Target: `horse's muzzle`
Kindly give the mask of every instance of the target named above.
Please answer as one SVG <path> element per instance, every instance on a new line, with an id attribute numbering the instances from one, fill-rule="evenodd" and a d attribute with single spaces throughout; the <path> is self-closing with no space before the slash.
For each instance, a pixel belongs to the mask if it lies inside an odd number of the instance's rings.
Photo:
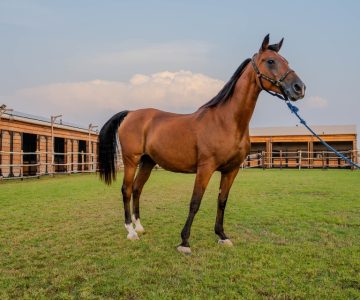
<path id="1" fill-rule="evenodd" d="M 305 94 L 306 87 L 304 83 L 299 79 L 297 80 L 286 87 L 285 87 L 284 91 L 287 97 L 292 101 L 296 101 L 300 99 L 304 98 Z"/>

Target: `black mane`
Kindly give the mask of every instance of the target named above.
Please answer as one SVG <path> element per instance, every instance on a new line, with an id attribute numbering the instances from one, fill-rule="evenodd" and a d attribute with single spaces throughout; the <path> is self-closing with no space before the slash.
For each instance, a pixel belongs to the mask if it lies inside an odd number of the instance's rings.
<path id="1" fill-rule="evenodd" d="M 211 108 L 217 106 L 226 102 L 232 95 L 234 91 L 235 85 L 238 79 L 239 79 L 243 72 L 245 68 L 251 60 L 250 57 L 243 62 L 241 64 L 237 69 L 230 79 L 219 92 L 218 94 L 209 101 L 200 107 L 200 109 L 203 108 Z"/>

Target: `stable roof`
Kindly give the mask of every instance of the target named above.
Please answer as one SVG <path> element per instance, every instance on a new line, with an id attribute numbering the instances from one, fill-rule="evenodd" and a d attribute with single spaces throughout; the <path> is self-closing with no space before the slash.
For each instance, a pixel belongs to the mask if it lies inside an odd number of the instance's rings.
<path id="1" fill-rule="evenodd" d="M 51 126 L 51 119 L 49 118 L 34 115 L 20 112 L 16 111 L 8 111 L 4 113 L 2 117 L 4 118 L 4 117 L 9 119 L 14 118 L 19 119 L 19 120 L 31 123 L 35 121 L 43 123 L 43 125 L 46 125 Z M 69 122 L 65 122 L 61 119 L 57 119 L 54 123 L 55 126 L 58 127 L 60 126 L 64 128 L 68 128 L 72 130 L 80 131 L 84 132 L 89 130 L 86 127 Z M 91 130 L 91 132 L 96 134 L 97 132 L 98 131 Z"/>

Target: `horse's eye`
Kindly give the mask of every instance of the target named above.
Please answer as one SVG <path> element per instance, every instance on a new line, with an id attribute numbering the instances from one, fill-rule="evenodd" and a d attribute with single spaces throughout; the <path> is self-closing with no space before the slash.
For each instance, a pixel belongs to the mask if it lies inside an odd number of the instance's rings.
<path id="1" fill-rule="evenodd" d="M 272 64 L 274 64 L 274 60 L 271 59 L 266 62 L 271 65 Z"/>

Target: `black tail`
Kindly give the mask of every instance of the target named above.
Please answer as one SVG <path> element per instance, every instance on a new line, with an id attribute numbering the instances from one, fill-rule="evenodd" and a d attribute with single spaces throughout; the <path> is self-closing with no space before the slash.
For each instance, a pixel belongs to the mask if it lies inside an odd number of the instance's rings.
<path id="1" fill-rule="evenodd" d="M 116 179 L 116 167 L 117 145 L 118 141 L 117 136 L 118 129 L 121 123 L 130 111 L 123 111 L 116 114 L 106 122 L 103 126 L 101 130 L 98 138 L 99 142 L 99 149 L 98 162 L 99 166 L 100 178 L 102 180 L 109 185 Z"/>

